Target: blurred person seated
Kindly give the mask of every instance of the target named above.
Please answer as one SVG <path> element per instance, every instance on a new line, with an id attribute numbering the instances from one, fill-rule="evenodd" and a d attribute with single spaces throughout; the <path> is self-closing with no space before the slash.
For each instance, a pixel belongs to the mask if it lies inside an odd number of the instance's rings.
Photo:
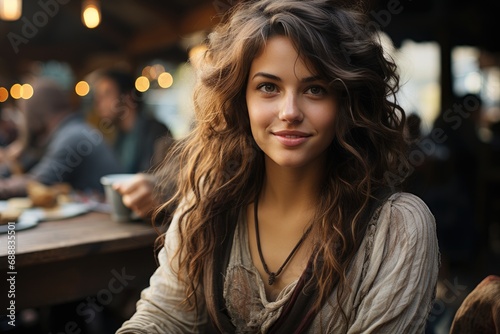
<path id="1" fill-rule="evenodd" d="M 162 197 L 159 193 L 155 191 L 155 185 L 157 182 L 156 176 L 152 174 L 142 173 L 137 173 L 134 177 L 129 180 L 115 183 L 113 187 L 121 194 L 124 205 L 131 209 L 138 217 L 145 218 L 151 217 L 155 208 L 159 206 L 162 202 L 161 197 Z"/>
<path id="2" fill-rule="evenodd" d="M 3 103 L 0 103 L 0 178 L 4 178 L 10 176 L 13 168 L 12 163 L 17 160 L 18 153 L 23 145 L 22 144 L 20 139 L 20 125 L 15 122 L 10 115 L 9 109 L 2 108 Z"/>
<path id="3" fill-rule="evenodd" d="M 165 201 L 164 194 L 161 199 L 153 192 L 158 177 L 153 171 L 163 159 L 173 142 L 172 134 L 168 127 L 146 112 L 143 107 L 142 95 L 135 88 L 135 81 L 133 76 L 126 72 L 112 69 L 102 72 L 96 83 L 94 93 L 95 109 L 106 131 L 108 127 L 116 131 L 116 136 L 112 146 L 126 173 L 138 173 L 135 177 L 130 180 L 115 184 L 115 189 L 122 194 L 124 204 L 130 208 L 140 217 L 144 218 L 149 217 L 155 208 L 161 203 Z"/>
<path id="4" fill-rule="evenodd" d="M 38 141 L 35 135 L 29 138 L 26 122 L 24 121 L 25 117 L 21 117 L 22 119 L 17 122 L 16 127 L 17 127 L 16 131 L 17 135 L 15 139 L 6 146 L 0 150 L 0 178 L 5 178 L 26 173 L 41 160 L 45 149 L 46 143 Z"/>
<path id="5" fill-rule="evenodd" d="M 13 120 L 9 116 L 8 110 L 4 110 L 2 107 L 2 103 L 0 103 L 0 148 L 4 148 L 14 141 L 17 137 L 17 126 Z M 0 152 L 0 161 L 2 156 Z"/>
<path id="6" fill-rule="evenodd" d="M 0 178 L 5 178 L 10 176 L 13 174 L 17 174 L 17 161 L 19 154 L 22 150 L 24 146 L 21 141 L 17 139 L 3 147 L 0 147 Z"/>
<path id="7" fill-rule="evenodd" d="M 179 163 L 176 155 L 172 154 L 172 158 L 161 166 L 159 166 L 147 173 L 137 173 L 132 179 L 115 184 L 114 187 L 122 196 L 123 204 L 128 207 L 138 216 L 144 218 L 154 218 L 155 222 L 161 225 L 168 226 L 177 203 L 173 202 L 169 206 L 158 212 L 155 217 L 155 209 L 169 200 L 175 194 L 177 177 L 179 169 Z"/>
<path id="8" fill-rule="evenodd" d="M 96 83 L 94 95 L 95 103 L 95 110 L 102 121 L 103 127 L 113 128 L 117 132 L 113 144 L 114 151 L 126 173 L 135 173 L 148 171 L 163 159 L 165 152 L 173 141 L 171 132 L 167 126 L 157 120 L 143 109 L 142 94 L 136 90 L 134 77 L 126 72 L 115 70 L 109 70 L 102 73 Z"/>
<path id="9" fill-rule="evenodd" d="M 25 149 L 34 147 L 43 148 L 43 155 L 26 174 L 16 175 L 0 180 L 0 199 L 6 199 L 26 195 L 26 188 L 30 180 L 35 180 L 43 184 L 48 185 L 59 183 L 68 183 L 74 190 L 89 193 L 102 193 L 103 189 L 99 178 L 105 174 L 123 172 L 121 167 L 104 141 L 102 135 L 96 130 L 87 125 L 81 115 L 72 108 L 69 95 L 66 91 L 55 82 L 45 78 L 39 78 L 33 83 L 34 93 L 31 99 L 19 101 L 19 108 L 23 115 L 26 128 L 27 142 Z"/>

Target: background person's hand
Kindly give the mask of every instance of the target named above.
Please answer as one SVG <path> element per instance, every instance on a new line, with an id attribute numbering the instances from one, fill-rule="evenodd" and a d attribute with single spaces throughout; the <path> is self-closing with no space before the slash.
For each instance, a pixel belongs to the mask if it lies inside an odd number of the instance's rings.
<path id="1" fill-rule="evenodd" d="M 6 147 L 4 152 L 7 159 L 12 161 L 18 159 L 21 155 L 25 147 L 24 148 L 24 143 L 20 140 L 16 140 L 10 144 Z"/>
<path id="2" fill-rule="evenodd" d="M 156 180 L 154 176 L 149 174 L 139 173 L 128 180 L 114 183 L 113 188 L 119 192 L 122 195 L 123 203 L 141 218 L 146 218 L 150 216 L 154 210 L 159 204 L 155 197 L 153 192 Z"/>

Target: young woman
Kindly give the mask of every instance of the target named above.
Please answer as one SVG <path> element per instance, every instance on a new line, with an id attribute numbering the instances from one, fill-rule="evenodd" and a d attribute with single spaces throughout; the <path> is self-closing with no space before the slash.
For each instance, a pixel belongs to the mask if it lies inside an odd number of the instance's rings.
<path id="1" fill-rule="evenodd" d="M 151 279 L 151 286 L 144 290 L 135 314 L 117 333 L 422 333 L 434 294 L 438 268 L 438 253 L 434 219 L 425 204 L 413 195 L 394 191 L 394 182 L 403 179 L 400 172 L 406 168 L 403 111 L 393 99 L 398 86 L 395 64 L 387 59 L 375 37 L 367 31 L 365 17 L 358 12 L 331 1 L 264 0 L 247 2 L 236 7 L 228 19 L 211 34 L 195 94 L 197 121 L 195 130 L 180 146 L 180 164 L 183 168 L 177 196 L 181 203 L 167 233 L 159 256 L 160 266 Z"/>

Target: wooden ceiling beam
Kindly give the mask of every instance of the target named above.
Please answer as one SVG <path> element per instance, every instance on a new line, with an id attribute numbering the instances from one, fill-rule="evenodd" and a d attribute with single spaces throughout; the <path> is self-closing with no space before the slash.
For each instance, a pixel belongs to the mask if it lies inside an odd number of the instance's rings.
<path id="1" fill-rule="evenodd" d="M 167 11 L 165 4 L 161 5 L 159 3 L 157 0 L 134 0 L 135 3 L 139 6 L 148 11 L 151 15 L 155 15 L 165 21 L 170 22 L 174 20 L 175 20 L 175 18 L 170 11 Z"/>
<path id="2" fill-rule="evenodd" d="M 123 48 L 127 44 L 128 38 L 123 32 L 116 28 L 113 24 L 109 22 L 109 19 L 102 19 L 98 27 L 94 28 L 98 33 L 99 35 L 103 37 L 107 40 L 112 44 L 119 48 Z M 69 5 L 68 12 L 76 19 L 81 20 L 81 6 L 80 2 L 70 2 Z M 77 43 L 79 41 L 74 41 Z M 81 24 L 83 25 L 83 21 Z"/>
<path id="3" fill-rule="evenodd" d="M 186 13 L 186 15 L 179 20 L 166 21 L 161 24 L 152 27 L 135 35 L 128 45 L 127 52 L 131 54 L 142 54 L 152 52 L 170 46 L 178 41 L 184 36 L 203 30 L 211 29 L 218 21 L 218 14 L 215 7 L 211 4 L 205 4 L 194 9 Z"/>
<path id="4" fill-rule="evenodd" d="M 217 24 L 220 20 L 220 14 L 217 10 L 215 6 L 211 2 L 200 6 L 193 10 L 186 13 L 181 22 L 180 29 L 183 35 L 192 33 L 203 30 L 210 29 Z"/>
<path id="5" fill-rule="evenodd" d="M 150 52 L 170 45 L 176 42 L 178 38 L 178 34 L 175 26 L 169 22 L 165 22 L 159 25 L 156 25 L 144 31 L 138 33 L 133 36 L 126 48 L 127 53 L 136 55 Z"/>

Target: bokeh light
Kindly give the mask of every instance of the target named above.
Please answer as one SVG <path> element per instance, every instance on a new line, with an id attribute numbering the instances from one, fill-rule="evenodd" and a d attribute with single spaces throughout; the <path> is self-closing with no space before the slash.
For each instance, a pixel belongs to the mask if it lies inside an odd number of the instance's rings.
<path id="1" fill-rule="evenodd" d="M 22 92 L 21 94 L 22 88 L 22 86 L 21 85 L 17 83 L 12 86 L 10 90 L 10 95 L 15 99 L 20 99 L 22 96 Z"/>
<path id="2" fill-rule="evenodd" d="M 100 23 L 101 18 L 100 16 L 100 12 L 98 7 L 92 4 L 89 4 L 88 6 L 84 8 L 82 16 L 83 16 L 83 21 L 86 27 L 90 28 L 91 29 L 97 27 Z"/>
<path id="3" fill-rule="evenodd" d="M 144 67 L 142 71 L 142 76 L 149 78 L 150 76 L 150 74 L 152 67 L 148 65 L 149 66 Z"/>
<path id="4" fill-rule="evenodd" d="M 189 59 L 191 63 L 195 68 L 199 68 L 203 59 L 205 53 L 207 49 L 207 46 L 203 44 L 199 44 L 201 45 L 194 46 L 189 52 Z"/>
<path id="5" fill-rule="evenodd" d="M 82 97 L 85 96 L 90 92 L 90 88 L 89 84 L 85 81 L 79 81 L 75 86 L 75 91 L 77 95 Z"/>
<path id="6" fill-rule="evenodd" d="M 144 76 L 141 76 L 136 79 L 135 84 L 136 89 L 140 92 L 144 92 L 148 90 L 150 86 L 150 83 L 148 78 Z"/>
<path id="7" fill-rule="evenodd" d="M 156 64 L 150 67 L 150 78 L 153 79 L 157 79 L 161 73 L 165 72 L 165 69 L 163 65 L 159 64 Z"/>
<path id="8" fill-rule="evenodd" d="M 21 87 L 21 98 L 26 99 L 26 100 L 31 98 L 33 95 L 34 91 L 33 87 L 29 84 L 23 84 Z"/>
<path id="9" fill-rule="evenodd" d="M 173 82 L 173 78 L 171 74 L 167 72 L 162 72 L 158 77 L 158 85 L 162 88 L 168 88 L 172 86 Z"/>
<path id="10" fill-rule="evenodd" d="M 4 87 L 0 87 L 0 102 L 4 102 L 8 99 L 9 95 L 9 94 L 8 90 Z"/>

